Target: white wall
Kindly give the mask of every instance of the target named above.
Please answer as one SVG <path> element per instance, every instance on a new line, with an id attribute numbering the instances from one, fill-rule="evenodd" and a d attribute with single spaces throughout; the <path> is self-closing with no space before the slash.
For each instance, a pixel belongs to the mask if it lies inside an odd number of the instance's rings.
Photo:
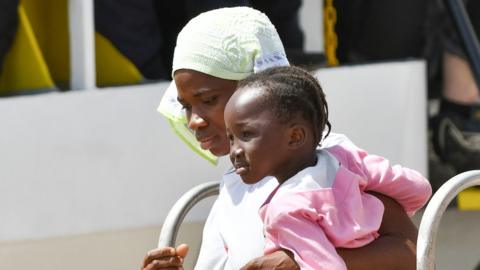
<path id="1" fill-rule="evenodd" d="M 0 240 L 33 238 L 83 233 L 102 230 L 146 226 L 161 223 L 169 208 L 184 191 L 198 183 L 218 179 L 227 166 L 213 167 L 195 155 L 173 135 L 165 121 L 155 110 L 167 83 L 93 91 L 79 91 L 0 99 Z"/>
<path id="2" fill-rule="evenodd" d="M 180 195 L 195 184 L 217 179 L 229 164 L 224 160 L 219 167 L 214 167 L 194 154 L 173 135 L 166 123 L 155 110 L 167 83 L 147 85 L 86 91 L 77 91 L 0 99 L 0 241 L 39 238 L 86 233 L 107 230 L 142 227 L 161 224 L 168 210 Z M 394 162 L 400 162 L 426 173 L 425 64 L 418 61 L 330 69 L 319 72 L 320 80 L 325 89 L 330 105 L 334 131 L 347 133 L 357 145 L 390 158 Z M 194 220 L 207 213 L 205 206 L 189 219 Z"/>
<path id="3" fill-rule="evenodd" d="M 408 167 L 415 168 L 427 176 L 427 143 L 426 64 L 422 61 L 409 61 L 403 62 L 338 67 L 322 70 L 316 73 L 325 92 L 330 112 L 330 117 L 334 132 L 344 133 L 360 147 L 371 153 L 388 157 L 393 164 L 399 163 Z"/>

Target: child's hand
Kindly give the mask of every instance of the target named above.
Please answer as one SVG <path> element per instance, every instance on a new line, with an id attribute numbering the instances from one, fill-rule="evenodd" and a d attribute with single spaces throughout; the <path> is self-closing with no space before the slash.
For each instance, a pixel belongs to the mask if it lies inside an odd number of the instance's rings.
<path id="1" fill-rule="evenodd" d="M 252 260 L 243 267 L 242 266 L 241 270 L 295 270 L 300 269 L 295 261 L 294 262 L 293 255 L 290 251 L 286 250 L 278 250 L 274 252 Z"/>
<path id="2" fill-rule="evenodd" d="M 142 265 L 141 270 L 171 269 L 183 270 L 183 265 L 184 259 L 188 252 L 188 246 L 185 244 L 181 244 L 175 249 L 172 247 L 167 247 L 154 249 L 149 251 L 145 257 Z"/>

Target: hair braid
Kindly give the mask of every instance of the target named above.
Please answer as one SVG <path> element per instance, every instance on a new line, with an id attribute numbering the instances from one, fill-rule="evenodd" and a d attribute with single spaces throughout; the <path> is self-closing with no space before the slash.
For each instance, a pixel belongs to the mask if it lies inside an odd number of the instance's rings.
<path id="1" fill-rule="evenodd" d="M 280 120 L 287 121 L 296 115 L 301 114 L 304 119 L 311 122 L 315 138 L 316 143 L 320 143 L 323 138 L 322 134 L 326 126 L 329 129 L 324 137 L 327 137 L 331 130 L 331 125 L 328 119 L 328 107 L 324 93 L 317 79 L 301 68 L 295 67 L 274 67 L 261 72 L 254 74 L 239 82 L 238 88 L 251 87 L 260 87 L 265 89 L 266 95 L 262 98 L 271 106 L 274 113 Z"/>

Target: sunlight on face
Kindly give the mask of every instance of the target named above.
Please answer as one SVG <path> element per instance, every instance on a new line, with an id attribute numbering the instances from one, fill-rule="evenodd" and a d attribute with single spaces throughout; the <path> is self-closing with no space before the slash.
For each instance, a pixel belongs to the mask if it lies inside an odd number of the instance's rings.
<path id="1" fill-rule="evenodd" d="M 239 174 L 244 182 L 248 184 L 252 184 L 257 182 L 267 176 L 275 174 L 289 158 L 286 149 L 288 143 L 287 136 L 287 128 L 273 114 L 269 108 L 265 107 L 262 96 L 262 89 L 256 88 L 243 88 L 236 91 L 226 105 L 225 116 L 227 135 L 230 142 L 230 158 L 237 174 Z"/>
<path id="2" fill-rule="evenodd" d="M 202 149 L 208 150 L 213 154 L 217 156 L 222 156 L 229 153 L 229 143 L 225 133 L 224 114 L 225 106 L 232 94 L 235 92 L 237 81 L 221 79 L 200 72 L 184 69 L 175 71 L 174 78 L 178 93 L 178 100 L 182 105 L 186 114 L 189 128 L 194 131 L 197 141 L 199 141 Z"/>

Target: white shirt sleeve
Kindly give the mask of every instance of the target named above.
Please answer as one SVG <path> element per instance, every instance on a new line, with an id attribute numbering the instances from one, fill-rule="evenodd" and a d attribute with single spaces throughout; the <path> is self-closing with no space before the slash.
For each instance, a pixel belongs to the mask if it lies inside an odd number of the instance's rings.
<path id="1" fill-rule="evenodd" d="M 244 184 L 239 176 L 233 173 L 227 173 L 222 178 L 219 196 L 215 202 L 207 219 L 204 229 L 201 248 L 195 269 L 198 270 L 234 270 L 239 269 L 251 260 L 255 258 L 263 255 L 264 240 L 263 229 L 263 224 L 258 214 L 258 210 L 272 190 L 279 184 L 274 178 L 268 177 L 258 183 L 251 185 Z"/>
<path id="2" fill-rule="evenodd" d="M 221 235 L 219 226 L 220 222 L 218 221 L 220 209 L 219 204 L 220 206 L 219 198 L 217 198 L 211 209 L 205 224 L 203 232 L 201 248 L 200 250 L 195 268 L 197 270 L 203 270 L 208 269 L 217 270 L 224 269 L 228 257 L 227 253 L 223 239 Z"/>

